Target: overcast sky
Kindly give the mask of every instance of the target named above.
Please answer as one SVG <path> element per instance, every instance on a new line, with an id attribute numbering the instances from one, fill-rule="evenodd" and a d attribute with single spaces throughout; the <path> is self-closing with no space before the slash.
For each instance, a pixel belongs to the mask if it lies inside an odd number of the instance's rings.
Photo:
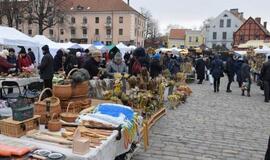
<path id="1" fill-rule="evenodd" d="M 202 24 L 203 20 L 209 17 L 215 17 L 219 15 L 223 10 L 234 8 L 238 8 L 240 12 L 244 12 L 244 17 L 247 18 L 250 16 L 255 17 L 262 17 L 262 22 L 267 21 L 268 23 L 268 29 L 270 29 L 270 0 L 249 0 L 251 1 L 245 0 L 130 0 L 131 6 L 138 10 L 142 7 L 146 8 L 146 9 L 150 10 L 154 18 L 158 19 L 161 32 L 164 33 L 166 27 L 170 24 L 177 24 L 184 27 L 193 29 L 195 27 L 199 28 Z"/>

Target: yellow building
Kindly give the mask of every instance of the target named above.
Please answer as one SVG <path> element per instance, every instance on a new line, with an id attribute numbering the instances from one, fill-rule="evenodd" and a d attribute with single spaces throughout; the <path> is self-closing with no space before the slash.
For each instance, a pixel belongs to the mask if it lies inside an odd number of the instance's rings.
<path id="1" fill-rule="evenodd" d="M 200 46 L 200 45 L 204 44 L 204 37 L 201 31 L 191 30 L 186 30 L 185 39 L 185 47 L 188 48 L 195 48 Z"/>
<path id="2" fill-rule="evenodd" d="M 185 46 L 185 35 L 186 29 L 171 29 L 170 32 L 168 39 L 168 48 L 172 48 L 175 47 L 180 48 L 184 48 Z"/>

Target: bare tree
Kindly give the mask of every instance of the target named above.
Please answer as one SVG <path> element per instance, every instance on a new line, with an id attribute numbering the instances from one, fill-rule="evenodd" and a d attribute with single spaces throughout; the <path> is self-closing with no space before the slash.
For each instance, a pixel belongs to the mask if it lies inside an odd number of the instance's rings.
<path id="1" fill-rule="evenodd" d="M 63 10 L 61 7 L 61 6 L 65 0 L 30 0 L 28 4 L 28 7 L 26 11 L 27 15 L 27 19 L 33 23 L 38 25 L 38 30 L 40 35 L 42 35 L 45 30 L 55 25 L 59 22 L 62 21 L 64 14 Z"/>
<path id="2" fill-rule="evenodd" d="M 0 3 L 0 16 L 1 18 L 5 18 L 7 21 L 7 25 L 10 27 L 16 26 L 17 30 L 19 22 L 23 16 L 23 10 L 25 6 L 25 1 L 15 0 L 1 0 Z"/>
<path id="3" fill-rule="evenodd" d="M 160 36 L 159 26 L 158 24 L 158 20 L 154 19 L 150 11 L 144 8 L 141 8 L 141 13 L 146 19 L 145 37 L 148 39 L 151 38 L 155 38 L 159 36 Z"/>

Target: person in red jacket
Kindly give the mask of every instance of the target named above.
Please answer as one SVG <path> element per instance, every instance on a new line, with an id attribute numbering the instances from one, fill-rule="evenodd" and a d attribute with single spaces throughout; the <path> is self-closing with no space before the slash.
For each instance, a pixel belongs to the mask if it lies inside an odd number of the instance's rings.
<path id="1" fill-rule="evenodd" d="M 8 70 L 11 68 L 15 67 L 17 65 L 9 63 L 7 60 L 7 56 L 2 52 L 0 52 L 0 73 L 8 73 Z"/>
<path id="2" fill-rule="evenodd" d="M 30 56 L 26 53 L 26 51 L 24 47 L 21 47 L 21 49 L 19 53 L 18 60 L 18 65 L 20 70 L 22 71 L 23 69 L 23 67 L 29 67 L 32 63 Z"/>

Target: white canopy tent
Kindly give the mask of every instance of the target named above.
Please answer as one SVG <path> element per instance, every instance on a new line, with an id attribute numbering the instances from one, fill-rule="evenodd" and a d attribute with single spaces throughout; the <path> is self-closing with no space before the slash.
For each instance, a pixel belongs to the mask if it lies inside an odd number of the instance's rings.
<path id="1" fill-rule="evenodd" d="M 47 38 L 46 36 L 42 35 L 37 35 L 33 37 L 34 40 L 39 43 L 40 51 L 41 52 L 42 52 L 41 49 L 42 46 L 47 45 L 49 46 L 50 52 L 54 58 L 55 54 L 56 56 L 56 52 L 62 47 L 58 47 L 60 46 L 55 42 Z"/>
<path id="2" fill-rule="evenodd" d="M 84 50 L 87 49 L 91 48 L 93 45 L 94 44 L 79 44 Z"/>
<path id="3" fill-rule="evenodd" d="M 128 52 L 132 50 L 127 46 L 121 42 L 122 43 L 117 44 L 116 46 L 120 51 L 123 56 L 126 52 Z"/>
<path id="4" fill-rule="evenodd" d="M 133 45 L 127 47 L 131 50 L 129 51 L 131 51 L 135 50 L 137 47 Z"/>
<path id="5" fill-rule="evenodd" d="M 263 47 L 262 45 L 262 48 L 259 48 L 261 47 L 257 48 L 254 50 L 256 54 L 270 54 L 270 48 L 264 45 Z"/>

